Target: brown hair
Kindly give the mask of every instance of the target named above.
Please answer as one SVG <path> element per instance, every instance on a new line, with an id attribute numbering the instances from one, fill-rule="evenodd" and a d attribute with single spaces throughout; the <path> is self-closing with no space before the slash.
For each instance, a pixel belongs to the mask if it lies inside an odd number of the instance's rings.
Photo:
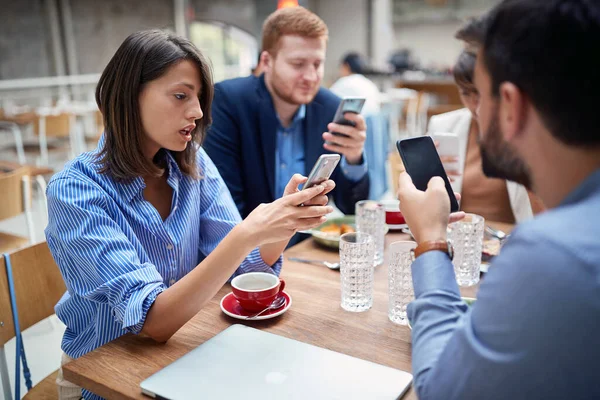
<path id="1" fill-rule="evenodd" d="M 140 113 L 139 96 L 145 84 L 162 76 L 172 66 L 184 60 L 194 61 L 200 72 L 201 80 L 200 105 L 205 116 L 196 122 L 196 127 L 192 133 L 192 140 L 184 151 L 172 153 L 179 167 L 184 174 L 197 178 L 196 153 L 206 134 L 207 129 L 211 122 L 211 105 L 213 97 L 213 84 L 211 68 L 208 62 L 197 48 L 187 39 L 159 30 L 149 30 L 134 33 L 125 39 L 102 73 L 96 91 L 96 102 L 103 116 L 105 141 L 97 159 L 101 167 L 101 173 L 107 173 L 117 180 L 124 181 L 146 175 L 160 176 L 164 171 L 143 156 L 142 145 L 145 135 L 143 131 Z"/>
<path id="2" fill-rule="evenodd" d="M 467 50 L 463 50 L 459 56 L 457 61 L 452 70 L 455 81 L 458 86 L 464 89 L 471 91 L 476 91 L 473 79 L 476 61 L 476 54 L 472 53 L 473 52 Z"/>
<path id="3" fill-rule="evenodd" d="M 280 9 L 272 13 L 265 21 L 263 25 L 262 42 L 262 50 L 268 52 L 272 55 L 276 54 L 278 49 L 280 38 L 285 35 L 296 35 L 309 38 L 328 38 L 328 28 L 322 19 L 315 14 L 303 7 L 298 6 Z"/>
<path id="4" fill-rule="evenodd" d="M 488 24 L 488 17 L 486 13 L 482 16 L 468 19 L 464 25 L 455 33 L 455 38 L 464 41 L 469 51 L 476 52 L 481 44 Z"/>

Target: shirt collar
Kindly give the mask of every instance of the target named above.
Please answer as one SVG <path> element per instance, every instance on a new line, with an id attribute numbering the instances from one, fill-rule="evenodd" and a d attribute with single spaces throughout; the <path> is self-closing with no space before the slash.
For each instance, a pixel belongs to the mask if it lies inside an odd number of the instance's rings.
<path id="1" fill-rule="evenodd" d="M 146 186 L 142 177 L 137 177 L 129 181 L 123 182 L 117 182 L 117 185 L 125 201 L 129 202 L 143 191 Z M 183 175 L 173 155 L 169 151 L 162 149 L 160 151 L 166 162 L 166 167 L 168 174 L 168 182 L 172 188 L 177 189 L 179 180 L 182 179 Z"/>
<path id="2" fill-rule="evenodd" d="M 305 118 L 306 114 L 306 105 L 302 104 L 295 113 L 290 125 L 289 128 L 293 128 L 294 127 L 301 122 Z M 283 126 L 280 119 L 278 115 L 277 114 L 277 118 L 279 122 L 280 127 L 284 127 Z"/>
<path id="3" fill-rule="evenodd" d="M 567 205 L 576 203 L 581 201 L 588 197 L 592 196 L 596 192 L 600 192 L 600 169 L 598 169 L 591 174 L 574 190 L 564 199 L 561 205 Z"/>

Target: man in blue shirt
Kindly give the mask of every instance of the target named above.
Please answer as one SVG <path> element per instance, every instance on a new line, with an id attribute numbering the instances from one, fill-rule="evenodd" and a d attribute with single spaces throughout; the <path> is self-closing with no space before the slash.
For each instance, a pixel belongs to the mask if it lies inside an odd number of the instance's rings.
<path id="1" fill-rule="evenodd" d="M 362 116 L 349 114 L 344 116 L 355 123 L 356 127 L 331 124 L 340 99 L 328 90 L 320 86 L 323 75 L 328 28 L 319 17 L 302 7 L 280 9 L 270 15 L 263 26 L 262 53 L 261 59 L 265 73 L 259 77 L 252 76 L 224 81 L 216 85 L 212 111 L 212 126 L 203 145 L 225 181 L 242 216 L 246 216 L 260 204 L 270 202 L 282 196 L 285 185 L 295 172 L 307 175 L 320 155 L 326 153 L 340 153 L 342 158 L 331 179 L 337 183 L 332 193 L 336 205 L 344 213 L 353 214 L 355 203 L 368 197 L 369 181 L 363 150 L 366 136 L 366 125 Z M 331 132 L 338 132 L 347 136 L 334 136 Z"/>
<path id="2" fill-rule="evenodd" d="M 599 399 L 600 395 L 600 139 L 595 99 L 600 91 L 600 59 L 598 51 L 600 40 L 600 2 L 589 0 L 509 0 L 501 3 L 474 28 L 463 32 L 463 38 L 479 47 L 474 80 L 481 97 L 478 112 L 483 170 L 487 175 L 515 180 L 529 187 L 539 195 L 549 210 L 515 229 L 480 286 L 478 299 L 470 309 L 461 299 L 446 244 L 446 228 L 449 220 L 450 204 L 441 177 L 432 178 L 425 193 L 417 190 L 406 173 L 400 177 L 399 194 L 402 211 L 418 244 L 412 269 L 415 298 L 407 310 L 413 327 L 412 341 L 414 385 L 420 399 Z"/>

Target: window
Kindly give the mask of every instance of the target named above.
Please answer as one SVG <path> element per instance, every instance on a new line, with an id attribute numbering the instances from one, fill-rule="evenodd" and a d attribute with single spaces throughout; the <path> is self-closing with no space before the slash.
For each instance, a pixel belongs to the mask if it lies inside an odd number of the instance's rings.
<path id="1" fill-rule="evenodd" d="M 203 21 L 190 23 L 190 39 L 212 62 L 215 82 L 231 78 L 249 75 L 252 69 L 255 65 L 258 54 L 258 46 L 256 38 L 247 32 L 234 26 L 215 21 Z"/>

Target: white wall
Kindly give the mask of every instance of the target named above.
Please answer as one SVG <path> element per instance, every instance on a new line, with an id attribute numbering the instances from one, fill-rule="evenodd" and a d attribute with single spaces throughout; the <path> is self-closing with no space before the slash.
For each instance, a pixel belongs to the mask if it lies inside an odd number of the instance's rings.
<path id="1" fill-rule="evenodd" d="M 391 0 L 373 0 L 373 7 L 371 24 L 372 30 L 372 57 L 371 61 L 373 66 L 382 69 L 386 68 L 388 59 L 392 50 L 396 48 L 393 21 Z"/>
<path id="2" fill-rule="evenodd" d="M 321 17 L 327 25 L 329 30 L 329 40 L 327 50 L 327 56 L 325 66 L 325 75 L 323 83 L 326 87 L 330 85 L 338 78 L 338 67 L 341 57 L 346 53 L 350 51 L 356 51 L 366 56 L 367 52 L 368 28 L 368 17 L 367 8 L 368 2 L 364 0 L 322 0 L 315 4 L 311 10 Z"/>
<path id="3" fill-rule="evenodd" d="M 422 66 L 429 66 L 433 64 L 443 66 L 452 66 L 463 47 L 463 43 L 454 38 L 455 33 L 464 23 L 453 20 L 448 22 L 428 23 L 410 24 L 404 27 L 396 25 L 395 30 L 395 39 L 394 48 L 408 48 L 412 50 L 413 57 L 420 61 Z"/>

